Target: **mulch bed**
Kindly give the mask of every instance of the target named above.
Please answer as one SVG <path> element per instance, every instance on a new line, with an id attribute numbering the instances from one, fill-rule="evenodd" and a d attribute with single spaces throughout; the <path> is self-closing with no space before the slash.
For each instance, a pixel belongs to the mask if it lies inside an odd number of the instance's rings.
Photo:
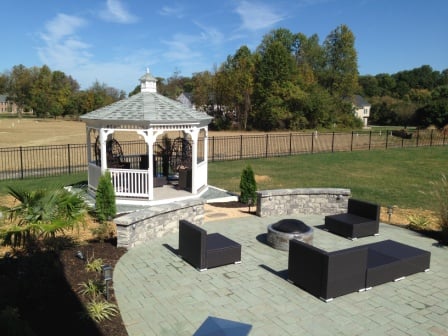
<path id="1" fill-rule="evenodd" d="M 85 317 L 85 309 L 88 299 L 79 293 L 79 284 L 91 280 L 100 279 L 100 274 L 86 271 L 86 262 L 76 257 L 77 252 L 81 251 L 86 258 L 101 258 L 104 264 L 108 264 L 114 267 L 122 255 L 127 251 L 123 248 L 117 248 L 115 241 L 100 242 L 89 240 L 81 245 L 70 244 L 59 252 L 39 252 L 28 255 L 0 258 L 0 335 L 43 335 L 47 336 L 56 335 L 77 336 L 82 335 L 97 336 L 128 336 L 120 314 L 111 319 L 96 323 L 90 319 Z M 443 245 L 447 244 L 447 237 L 443 237 L 440 231 L 424 230 L 415 230 L 420 234 L 431 237 Z M 214 204 L 227 209 L 242 206 L 238 202 L 227 204 Z M 110 293 L 110 302 L 117 304 L 112 282 Z M 18 314 L 8 315 L 4 313 L 12 310 L 7 307 L 15 309 Z"/>
<path id="2" fill-rule="evenodd" d="M 75 256 L 78 250 L 89 258 L 101 258 L 105 264 L 109 264 L 113 267 L 126 250 L 122 248 L 117 248 L 115 242 L 89 242 L 80 246 L 73 246 L 65 249 L 58 253 L 52 252 L 39 252 L 29 256 L 25 255 L 0 259 L 0 335 L 78 335 L 126 336 L 127 333 L 122 320 L 119 314 L 111 319 L 97 323 L 86 317 L 84 305 L 89 301 L 84 296 L 78 293 L 80 283 L 101 278 L 100 274 L 86 271 L 85 262 Z M 17 314 L 14 319 L 1 312 L 10 311 L 7 307 L 16 309 Z M 116 303 L 112 283 L 109 302 Z"/>

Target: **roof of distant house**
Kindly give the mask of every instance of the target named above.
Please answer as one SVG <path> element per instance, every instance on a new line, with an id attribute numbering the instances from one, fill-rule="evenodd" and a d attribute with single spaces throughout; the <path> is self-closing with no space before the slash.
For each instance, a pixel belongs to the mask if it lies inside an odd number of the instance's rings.
<path id="1" fill-rule="evenodd" d="M 363 97 L 359 95 L 355 95 L 352 100 L 353 104 L 357 107 L 361 108 L 366 106 L 370 106 L 371 104 L 368 103 Z"/>

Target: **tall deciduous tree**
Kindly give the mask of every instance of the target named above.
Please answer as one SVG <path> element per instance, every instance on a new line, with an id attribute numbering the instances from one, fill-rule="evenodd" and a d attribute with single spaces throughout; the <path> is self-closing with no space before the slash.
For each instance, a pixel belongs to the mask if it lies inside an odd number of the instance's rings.
<path id="1" fill-rule="evenodd" d="M 18 113 L 20 117 L 21 113 L 25 108 L 30 106 L 31 100 L 30 92 L 32 87 L 33 79 L 32 72 L 23 65 L 13 66 L 10 76 L 8 95 L 8 99 L 16 103 L 18 107 Z"/>
<path id="2" fill-rule="evenodd" d="M 217 73 L 220 86 L 226 87 L 222 91 L 226 96 L 224 102 L 226 104 L 233 110 L 240 129 L 246 129 L 249 115 L 251 111 L 251 97 L 253 92 L 255 64 L 253 56 L 247 46 L 241 46 L 233 56 L 229 56 L 227 60 L 222 66 L 219 72 Z"/>
<path id="3" fill-rule="evenodd" d="M 267 45 L 260 57 L 256 72 L 255 98 L 256 114 L 255 125 L 259 128 L 267 131 L 284 126 L 284 122 L 290 119 L 292 115 L 289 105 L 291 98 L 295 99 L 297 89 L 296 85 L 297 77 L 297 70 L 293 56 L 281 41 L 274 41 Z"/>
<path id="4" fill-rule="evenodd" d="M 325 64 L 324 53 L 322 48 L 319 44 L 319 37 L 315 34 L 308 38 L 304 34 L 300 33 L 296 37 L 297 44 L 295 57 L 298 68 L 299 73 L 302 79 L 302 82 L 306 85 L 312 85 L 316 83 L 323 70 Z"/>
<path id="5" fill-rule="evenodd" d="M 355 37 L 351 30 L 345 25 L 340 25 L 327 36 L 323 46 L 325 52 L 326 62 L 326 71 L 324 77 L 324 84 L 330 91 L 333 94 L 340 97 L 352 97 L 358 88 L 358 72 L 357 53 L 354 45 L 355 43 Z"/>

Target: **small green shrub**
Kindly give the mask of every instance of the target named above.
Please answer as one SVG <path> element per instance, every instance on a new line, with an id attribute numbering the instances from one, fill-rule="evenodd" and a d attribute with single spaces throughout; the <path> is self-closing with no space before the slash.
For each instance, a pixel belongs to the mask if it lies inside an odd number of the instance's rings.
<path id="1" fill-rule="evenodd" d="M 256 193 L 257 187 L 255 179 L 254 172 L 249 164 L 243 171 L 241 175 L 240 184 L 240 202 L 247 204 L 252 203 L 253 205 L 256 201 Z"/>
<path id="2" fill-rule="evenodd" d="M 426 229 L 431 223 L 430 219 L 427 218 L 427 217 L 415 215 L 412 215 L 408 217 L 409 225 L 408 223 L 408 227 L 411 229 L 418 230 Z"/>
<path id="3" fill-rule="evenodd" d="M 90 298 L 94 300 L 102 294 L 104 290 L 104 284 L 100 283 L 100 282 L 89 279 L 89 280 L 80 284 L 79 283 L 79 288 L 78 293 L 84 296 L 88 296 Z"/>
<path id="4" fill-rule="evenodd" d="M 96 322 L 100 322 L 106 319 L 110 320 L 110 319 L 118 314 L 118 307 L 114 304 L 104 300 L 100 299 L 94 299 L 87 304 L 87 313 L 90 318 Z"/>
<path id="5" fill-rule="evenodd" d="M 89 258 L 87 262 L 85 267 L 86 269 L 86 271 L 93 272 L 101 272 L 103 263 L 103 260 L 100 258 Z"/>
<path id="6" fill-rule="evenodd" d="M 101 242 L 103 242 L 107 239 L 112 238 L 114 235 L 114 227 L 112 222 L 111 222 L 105 221 L 107 222 L 99 223 L 98 227 L 94 228 L 91 229 L 92 234 Z"/>
<path id="7" fill-rule="evenodd" d="M 444 242 L 448 242 L 448 181 L 446 175 L 442 174 L 440 181 L 433 181 L 432 183 L 433 189 L 431 193 L 438 205 L 438 213 L 440 222 L 440 226 L 442 233 Z"/>
<path id="8" fill-rule="evenodd" d="M 96 202 L 95 206 L 97 219 L 102 223 L 106 221 L 111 220 L 116 214 L 117 208 L 116 210 L 115 194 L 110 174 L 107 170 L 100 178 L 98 184 L 96 195 Z"/>

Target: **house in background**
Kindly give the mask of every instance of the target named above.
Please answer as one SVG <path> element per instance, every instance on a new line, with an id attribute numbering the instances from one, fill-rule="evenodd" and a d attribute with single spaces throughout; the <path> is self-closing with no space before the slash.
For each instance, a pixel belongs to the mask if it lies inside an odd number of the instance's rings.
<path id="1" fill-rule="evenodd" d="M 0 113 L 11 113 L 13 114 L 18 112 L 18 108 L 16 104 L 14 102 L 7 100 L 7 95 L 3 94 L 0 94 Z"/>
<path id="2" fill-rule="evenodd" d="M 192 94 L 187 92 L 182 92 L 176 99 L 176 100 L 189 108 L 195 108 L 193 103 L 192 102 Z"/>
<path id="3" fill-rule="evenodd" d="M 357 117 L 361 119 L 363 123 L 363 127 L 366 128 L 368 127 L 368 119 L 370 116 L 370 112 L 371 106 L 363 97 L 359 95 L 355 95 L 352 100 L 352 103 L 354 108 L 354 112 Z"/>
<path id="4" fill-rule="evenodd" d="M 20 110 L 19 107 L 14 101 L 10 100 L 8 100 L 8 95 L 6 94 L 0 94 L 0 114 L 19 114 L 17 113 L 26 114 L 33 114 L 33 110 L 29 108 L 25 109 L 21 108 Z"/>

